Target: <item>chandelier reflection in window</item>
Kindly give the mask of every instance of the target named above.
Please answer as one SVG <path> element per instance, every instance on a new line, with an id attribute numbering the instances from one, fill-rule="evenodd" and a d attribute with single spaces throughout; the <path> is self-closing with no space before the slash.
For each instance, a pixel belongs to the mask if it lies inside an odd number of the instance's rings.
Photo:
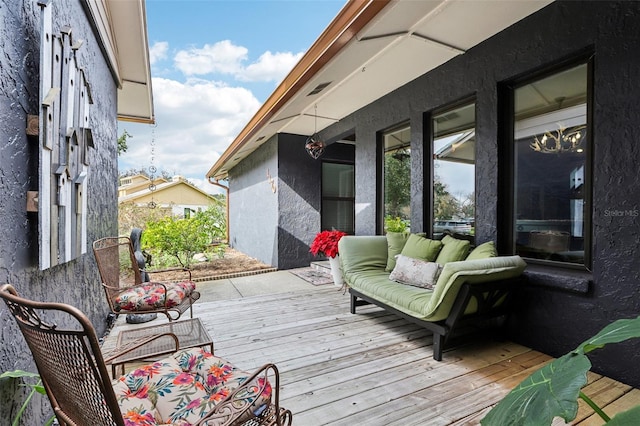
<path id="1" fill-rule="evenodd" d="M 530 149 L 545 154 L 555 154 L 568 152 L 577 153 L 582 153 L 584 150 L 582 143 L 586 135 L 586 125 L 567 128 L 560 127 L 558 130 L 544 132 L 541 138 L 535 135 L 534 140 L 530 145 Z"/>

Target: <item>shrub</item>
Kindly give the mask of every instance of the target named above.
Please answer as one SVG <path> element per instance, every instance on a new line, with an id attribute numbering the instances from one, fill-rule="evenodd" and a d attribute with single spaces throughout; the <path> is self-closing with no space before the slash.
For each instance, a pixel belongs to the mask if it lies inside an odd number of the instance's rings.
<path id="1" fill-rule="evenodd" d="M 192 218 L 184 219 L 173 217 L 167 217 L 156 221 L 148 222 L 142 238 L 142 248 L 152 253 L 154 257 L 160 255 L 161 253 L 175 257 L 182 267 L 190 267 L 194 254 L 205 251 L 210 241 L 209 231 L 205 222 L 197 215 Z"/>

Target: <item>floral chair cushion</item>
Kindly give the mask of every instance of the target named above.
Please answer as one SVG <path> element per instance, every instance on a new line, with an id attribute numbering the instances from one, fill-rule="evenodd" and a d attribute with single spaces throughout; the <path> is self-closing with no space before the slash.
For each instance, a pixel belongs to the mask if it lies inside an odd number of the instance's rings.
<path id="1" fill-rule="evenodd" d="M 163 283 L 147 282 L 133 288 L 128 289 L 118 294 L 114 301 L 114 309 L 117 313 L 122 310 L 129 311 L 138 311 L 153 310 L 164 307 L 166 297 L 167 303 L 167 307 L 171 308 L 178 305 L 195 290 L 195 282 L 186 280 L 178 283 Z"/>
<path id="2" fill-rule="evenodd" d="M 169 357 L 135 370 L 120 378 L 113 386 L 126 424 L 142 426 L 166 424 L 188 426 L 197 422 L 231 393 L 246 381 L 251 374 L 240 370 L 228 362 L 200 348 L 195 348 L 177 352 Z M 239 396 L 251 404 L 251 413 L 247 411 L 245 421 L 252 417 L 252 412 L 258 415 L 270 402 L 272 389 L 269 383 L 264 386 L 264 377 L 260 377 Z M 259 390 L 264 387 L 263 393 L 258 394 Z"/>

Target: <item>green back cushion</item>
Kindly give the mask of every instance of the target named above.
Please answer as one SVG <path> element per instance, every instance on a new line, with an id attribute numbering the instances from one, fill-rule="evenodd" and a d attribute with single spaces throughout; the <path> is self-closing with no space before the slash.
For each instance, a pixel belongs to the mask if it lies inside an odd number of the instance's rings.
<path id="1" fill-rule="evenodd" d="M 441 241 L 433 240 L 414 234 L 410 234 L 401 252 L 401 254 L 407 257 L 424 260 L 432 262 L 435 261 L 443 245 Z"/>
<path id="2" fill-rule="evenodd" d="M 493 241 L 488 241 L 474 248 L 469 254 L 466 259 L 467 260 L 485 259 L 497 256 L 497 251 L 495 245 Z"/>
<path id="3" fill-rule="evenodd" d="M 399 255 L 404 247 L 409 235 L 407 233 L 393 232 L 387 232 L 386 235 L 388 247 L 388 252 L 387 263 L 385 271 L 390 272 L 393 270 L 396 264 L 396 256 Z"/>
<path id="4" fill-rule="evenodd" d="M 387 259 L 387 241 L 385 236 L 352 236 L 348 235 L 341 238 L 338 244 L 340 260 L 346 279 L 348 272 L 378 268 L 382 270 L 386 267 Z"/>
<path id="5" fill-rule="evenodd" d="M 456 239 L 448 235 L 446 235 L 442 240 L 442 244 L 444 245 L 437 256 L 435 261 L 440 264 L 446 264 L 446 263 L 464 260 L 468 255 L 470 247 L 470 241 Z"/>

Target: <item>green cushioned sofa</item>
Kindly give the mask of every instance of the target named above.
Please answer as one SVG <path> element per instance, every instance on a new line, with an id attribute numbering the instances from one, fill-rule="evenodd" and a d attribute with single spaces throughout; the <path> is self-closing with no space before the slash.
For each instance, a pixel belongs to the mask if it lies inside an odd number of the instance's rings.
<path id="1" fill-rule="evenodd" d="M 444 343 L 455 327 L 470 320 L 476 321 L 480 318 L 492 318 L 505 315 L 508 307 L 507 301 L 527 264 L 518 256 L 499 256 L 470 260 L 454 261 L 444 264 L 433 289 L 429 289 L 400 283 L 389 279 L 388 257 L 389 247 L 386 236 L 344 236 L 339 243 L 339 253 L 344 279 L 351 296 L 351 313 L 355 314 L 357 306 L 372 303 L 425 327 L 433 331 L 434 359 L 441 360 Z"/>

